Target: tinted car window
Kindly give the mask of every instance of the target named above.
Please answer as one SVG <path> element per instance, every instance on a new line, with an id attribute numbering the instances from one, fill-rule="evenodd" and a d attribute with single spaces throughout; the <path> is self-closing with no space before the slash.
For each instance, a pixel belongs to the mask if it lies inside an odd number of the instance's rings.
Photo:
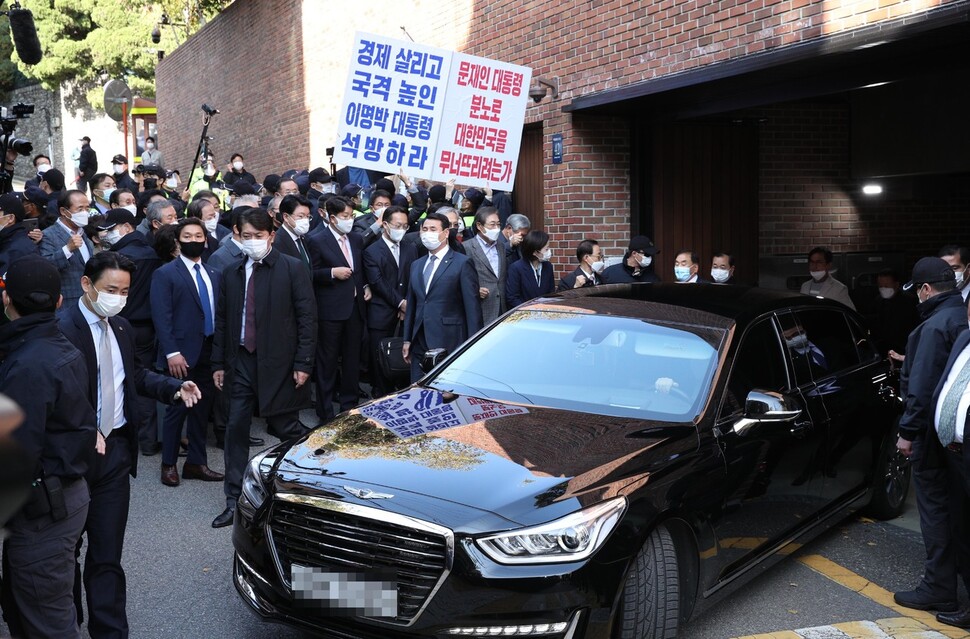
<path id="1" fill-rule="evenodd" d="M 773 321 L 769 318 L 752 325 L 743 336 L 733 364 L 728 382 L 725 412 L 729 414 L 742 410 L 747 394 L 752 390 L 783 391 L 788 387 L 788 380 L 782 347 Z"/>
<path id="2" fill-rule="evenodd" d="M 866 363 L 878 360 L 881 357 L 867 330 L 853 317 L 849 317 L 848 320 L 859 356 L 861 362 Z"/>
<path id="3" fill-rule="evenodd" d="M 664 321 L 590 314 L 524 310 L 512 314 L 471 345 L 430 381 L 436 389 L 518 403 L 523 403 L 610 415 L 669 421 L 687 421 L 697 415 L 708 395 L 720 345 L 724 336 L 724 330 Z M 661 377 L 672 381 L 665 385 L 656 383 Z M 668 392 L 658 392 L 658 386 L 666 386 Z"/>
<path id="4" fill-rule="evenodd" d="M 799 385 L 823 378 L 859 364 L 859 353 L 844 313 L 834 309 L 804 309 L 796 312 L 794 320 L 787 327 L 783 325 L 784 336 L 795 370 Z"/>

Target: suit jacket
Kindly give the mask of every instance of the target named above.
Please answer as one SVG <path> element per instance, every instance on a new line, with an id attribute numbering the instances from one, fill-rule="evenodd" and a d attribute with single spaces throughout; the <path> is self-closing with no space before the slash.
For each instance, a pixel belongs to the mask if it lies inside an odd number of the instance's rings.
<path id="1" fill-rule="evenodd" d="M 411 264 L 417 259 L 415 246 L 401 243 L 399 251 L 400 267 L 395 261 L 390 249 L 385 241 L 379 239 L 364 250 L 364 264 L 365 276 L 372 294 L 368 307 L 367 323 L 371 327 L 388 330 L 393 328 L 397 322 L 397 310 L 401 302 L 408 296 Z"/>
<path id="2" fill-rule="evenodd" d="M 223 239 L 231 235 L 231 231 L 221 224 L 217 224 L 215 233 L 209 233 L 207 230 L 205 235 L 206 245 L 202 255 L 202 259 L 204 263 L 208 263 L 209 259 L 218 249 L 222 244 Z"/>
<path id="3" fill-rule="evenodd" d="M 353 232 L 361 236 L 365 248 L 380 238 L 382 232 L 379 226 L 376 232 L 371 228 L 374 223 L 378 222 L 377 215 L 372 212 L 355 217 L 353 228 Z"/>
<path id="4" fill-rule="evenodd" d="M 574 271 L 561 277 L 557 291 L 564 291 L 574 289 L 577 278 L 581 275 L 586 277 L 586 281 L 582 288 L 594 286 L 605 283 L 602 274 L 594 275 L 596 280 L 595 282 L 588 276 L 584 273 L 581 267 L 577 267 Z"/>
<path id="5" fill-rule="evenodd" d="M 548 262 L 541 262 L 540 283 L 536 282 L 535 272 L 530 260 L 520 259 L 509 266 L 506 287 L 509 308 L 513 308 L 529 300 L 553 293 L 555 288 L 553 270 L 552 265 Z"/>
<path id="6" fill-rule="evenodd" d="M 136 269 L 132 275 L 128 298 L 125 308 L 119 314 L 134 324 L 148 323 L 152 321 L 150 294 L 152 277 L 154 273 L 163 263 L 152 246 L 148 243 L 143 235 L 133 231 L 121 239 L 110 249 L 129 258 L 135 263 Z"/>
<path id="7" fill-rule="evenodd" d="M 197 365 L 204 341 L 204 316 L 201 298 L 193 275 L 189 272 L 181 258 L 177 258 L 157 269 L 152 278 L 151 291 L 151 310 L 158 343 L 157 366 L 160 370 L 167 370 L 167 354 L 180 352 L 191 369 Z M 202 265 L 211 280 L 213 303 L 211 309 L 214 318 L 220 290 L 221 274 L 207 265 Z"/>
<path id="8" fill-rule="evenodd" d="M 467 255 L 474 263 L 479 281 L 479 286 L 489 289 L 489 294 L 481 303 L 484 324 L 489 324 L 507 310 L 506 295 L 506 274 L 507 268 L 505 250 L 502 244 L 496 242 L 496 249 L 498 265 L 498 275 L 495 274 L 478 238 L 474 237 L 462 243 Z"/>
<path id="9" fill-rule="evenodd" d="M 956 340 L 950 352 L 947 363 L 935 389 L 930 406 L 935 419 L 936 407 L 941 398 L 943 388 L 956 360 L 962 352 L 970 343 L 970 331 L 963 331 Z M 928 463 L 922 463 L 921 468 L 946 466 L 942 458 L 943 452 L 932 421 L 928 426 L 925 438 L 927 446 L 923 461 L 929 457 Z M 970 468 L 970 442 L 967 437 L 970 433 L 966 427 L 970 426 L 970 415 L 968 415 L 964 425 L 963 438 L 964 447 L 962 453 L 965 466 Z"/>
<path id="10" fill-rule="evenodd" d="M 350 318 L 356 305 L 362 319 L 366 316 L 363 288 L 365 283 L 362 241 L 359 235 L 351 232 L 344 236 L 348 239 L 353 263 L 353 274 L 349 279 L 343 280 L 332 277 L 332 268 L 349 266 L 343 253 L 328 224 L 317 227 L 306 236 L 305 243 L 311 259 L 313 278 L 313 285 L 318 307 L 318 316 L 320 321 L 344 321 Z"/>
<path id="11" fill-rule="evenodd" d="M 301 253 L 296 243 L 290 235 L 284 228 L 279 228 L 274 235 L 273 245 L 274 249 L 297 259 L 302 263 L 310 270 L 312 264 L 308 264 Z M 308 242 L 305 235 L 303 239 L 304 248 L 307 252 L 307 258 L 309 256 Z"/>
<path id="12" fill-rule="evenodd" d="M 297 389 L 293 381 L 293 371 L 312 373 L 317 336 L 317 317 L 310 276 L 301 262 L 272 249 L 262 261 L 254 276 L 256 303 L 256 352 L 260 376 L 258 392 L 259 408 L 262 416 L 273 416 L 308 407 L 310 403 L 310 389 L 312 385 L 308 383 Z M 233 366 L 240 348 L 245 290 L 246 259 L 224 269 L 217 307 L 211 362 L 213 371 L 224 370 L 226 377 L 226 388 L 231 388 Z"/>
<path id="13" fill-rule="evenodd" d="M 483 327 L 480 303 L 478 277 L 473 264 L 467 256 L 449 250 L 437 268 L 427 292 L 423 271 L 430 256 L 423 257 L 412 263 L 403 336 L 409 343 L 422 330 L 427 349 L 442 348 L 454 352 L 460 344 Z"/>
<path id="14" fill-rule="evenodd" d="M 83 295 L 80 280 L 85 268 L 85 263 L 79 250 L 72 251 L 69 260 L 64 254 L 63 249 L 72 235 L 61 223 L 55 223 L 45 229 L 39 249 L 42 256 L 55 265 L 61 276 L 61 293 L 64 299 L 64 306 L 74 302 Z M 85 235 L 83 240 L 88 252 L 89 257 L 94 255 L 94 245 Z"/>
<path id="15" fill-rule="evenodd" d="M 128 426 L 127 436 L 131 462 L 130 472 L 133 477 L 137 476 L 139 407 L 138 394 L 144 395 L 170 405 L 183 382 L 177 379 L 155 373 L 137 365 L 135 357 L 135 335 L 130 323 L 123 318 L 117 316 L 109 319 L 109 325 L 112 329 L 121 353 L 125 375 L 124 384 L 124 416 Z M 88 398 L 94 411 L 97 412 L 99 383 L 97 353 L 92 332 L 78 305 L 83 302 L 74 301 L 58 319 L 59 329 L 82 354 L 87 368 L 89 384 Z"/>
<path id="16" fill-rule="evenodd" d="M 218 249 L 210 256 L 206 264 L 210 267 L 221 273 L 229 266 L 235 264 L 245 257 L 240 247 L 230 239 L 222 243 Z"/>

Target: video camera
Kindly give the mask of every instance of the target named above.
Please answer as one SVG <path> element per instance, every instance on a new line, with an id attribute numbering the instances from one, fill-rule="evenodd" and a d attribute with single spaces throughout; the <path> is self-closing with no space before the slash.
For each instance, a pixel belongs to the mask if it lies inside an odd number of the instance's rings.
<path id="1" fill-rule="evenodd" d="M 0 145 L 0 155 L 4 160 L 0 170 L 0 194 L 9 193 L 12 189 L 13 168 L 12 161 L 7 160 L 8 152 L 13 151 L 22 156 L 29 156 L 33 151 L 33 145 L 30 140 L 14 137 L 14 131 L 19 120 L 24 119 L 34 113 L 35 106 L 20 102 L 9 109 L 0 107 Z"/>

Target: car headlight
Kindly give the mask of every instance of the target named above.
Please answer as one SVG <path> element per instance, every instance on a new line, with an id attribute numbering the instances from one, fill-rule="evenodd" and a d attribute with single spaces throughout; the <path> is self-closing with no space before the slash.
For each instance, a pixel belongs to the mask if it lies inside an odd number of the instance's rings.
<path id="1" fill-rule="evenodd" d="M 270 472 L 278 454 L 271 449 L 258 454 L 250 460 L 242 478 L 240 505 L 255 510 L 259 508 L 269 495 L 266 485 Z"/>
<path id="2" fill-rule="evenodd" d="M 608 537 L 626 508 L 626 498 L 620 497 L 589 507 L 548 523 L 533 527 L 486 536 L 475 540 L 479 547 L 496 562 L 504 564 L 532 564 L 570 562 L 585 559 L 594 553 Z"/>

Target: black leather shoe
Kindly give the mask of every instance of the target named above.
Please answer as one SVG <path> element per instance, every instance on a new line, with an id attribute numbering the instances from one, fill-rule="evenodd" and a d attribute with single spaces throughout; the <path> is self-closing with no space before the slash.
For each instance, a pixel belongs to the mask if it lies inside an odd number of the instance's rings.
<path id="1" fill-rule="evenodd" d="M 161 451 L 162 447 L 161 442 L 153 442 L 149 443 L 144 443 L 140 445 L 140 451 L 143 456 L 152 456 L 156 455 Z"/>
<path id="2" fill-rule="evenodd" d="M 954 613 L 938 613 L 935 618 L 940 622 L 949 625 L 965 629 L 970 629 L 970 609 L 966 610 L 962 610 Z"/>
<path id="3" fill-rule="evenodd" d="M 227 507 L 224 511 L 213 520 L 212 525 L 213 528 L 217 528 L 226 527 L 232 525 L 234 517 L 234 509 Z"/>
<path id="4" fill-rule="evenodd" d="M 224 475 L 214 471 L 204 464 L 200 465 L 185 463 L 182 469 L 182 480 L 200 480 L 209 482 L 224 481 Z"/>
<path id="5" fill-rule="evenodd" d="M 959 610 L 959 605 L 957 601 L 953 600 L 942 600 L 929 596 L 925 591 L 918 589 L 907 591 L 902 591 L 894 593 L 894 601 L 899 605 L 918 610 L 934 610 L 945 613 L 953 613 Z"/>
<path id="6" fill-rule="evenodd" d="M 249 439 L 249 446 L 252 447 L 263 446 L 265 442 L 263 438 L 255 437 L 251 436 Z"/>
<path id="7" fill-rule="evenodd" d="M 171 465 L 161 464 L 161 483 L 167 486 L 174 487 L 179 486 L 180 482 L 178 472 L 175 465 Z"/>

